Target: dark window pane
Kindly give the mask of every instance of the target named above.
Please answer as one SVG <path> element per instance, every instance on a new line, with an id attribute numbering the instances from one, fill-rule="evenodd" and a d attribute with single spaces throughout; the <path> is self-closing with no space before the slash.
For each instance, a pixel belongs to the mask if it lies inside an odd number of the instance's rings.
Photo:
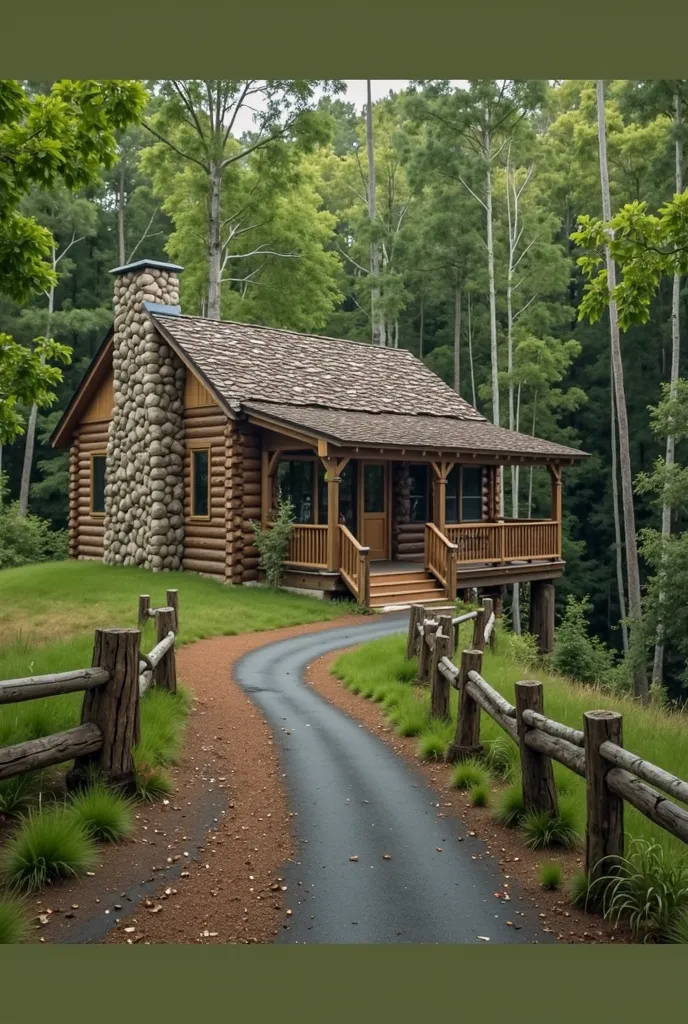
<path id="1" fill-rule="evenodd" d="M 428 481 L 428 466 L 421 464 L 417 464 L 409 466 L 410 488 L 410 522 L 428 522 L 428 498 L 429 494 Z"/>
<path id="2" fill-rule="evenodd" d="M 364 511 L 367 513 L 375 513 L 384 512 L 384 467 L 379 464 L 364 464 Z"/>
<path id="3" fill-rule="evenodd" d="M 462 485 L 462 521 L 479 521 L 482 517 L 482 469 L 478 467 L 464 467 Z"/>
<path id="4" fill-rule="evenodd" d="M 357 526 L 357 481 L 356 464 L 349 462 L 342 473 L 340 487 L 340 510 L 339 521 L 344 523 L 351 532 L 356 536 Z"/>
<path id="5" fill-rule="evenodd" d="M 318 495 L 319 499 L 318 512 L 318 522 L 321 524 L 327 524 L 328 514 L 328 487 L 326 477 L 326 472 L 324 466 L 320 462 L 319 473 L 319 482 Z"/>
<path id="6" fill-rule="evenodd" d="M 105 483 L 106 457 L 103 455 L 97 455 L 93 457 L 93 478 L 92 511 L 97 514 L 101 514 L 105 512 Z"/>
<path id="7" fill-rule="evenodd" d="M 192 516 L 209 516 L 209 450 L 193 450 L 193 484 L 192 507 Z"/>
<path id="8" fill-rule="evenodd" d="M 445 519 L 447 523 L 454 523 L 458 522 L 458 504 L 459 478 L 460 466 L 454 466 L 448 475 L 446 486 Z"/>
<path id="9" fill-rule="evenodd" d="M 295 521 L 299 523 L 314 523 L 313 492 L 314 474 L 314 464 L 312 460 L 291 459 L 280 462 L 278 473 L 278 482 L 280 498 L 289 500 L 293 504 Z"/>

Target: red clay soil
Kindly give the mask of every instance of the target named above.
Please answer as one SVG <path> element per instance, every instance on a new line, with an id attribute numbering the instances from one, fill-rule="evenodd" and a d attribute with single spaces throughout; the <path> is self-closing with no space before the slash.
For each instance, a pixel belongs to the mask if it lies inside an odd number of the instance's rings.
<path id="1" fill-rule="evenodd" d="M 599 916 L 578 911 L 571 904 L 564 892 L 571 877 L 583 868 L 581 852 L 555 850 L 533 852 L 525 846 L 517 830 L 498 825 L 492 820 L 490 808 L 474 808 L 466 793 L 450 786 L 451 766 L 440 762 L 424 762 L 417 757 L 415 738 L 399 736 L 390 724 L 380 705 L 350 692 L 331 671 L 332 664 L 344 652 L 336 651 L 322 657 L 309 666 L 306 673 L 306 682 L 319 692 L 325 699 L 375 734 L 416 770 L 420 770 L 428 783 L 438 794 L 438 817 L 456 817 L 464 823 L 469 835 L 484 840 L 486 857 L 496 858 L 509 882 L 505 883 L 505 891 L 514 883 L 522 895 L 538 909 L 544 931 L 565 943 L 632 943 L 632 938 L 624 931 L 616 930 Z M 562 866 L 564 881 L 561 891 L 547 891 L 540 886 L 537 879 L 539 866 L 544 862 L 555 860 Z M 504 893 L 495 893 L 496 898 L 502 898 Z M 516 923 L 507 921 L 507 928 Z"/>
<path id="2" fill-rule="evenodd" d="M 260 712 L 231 677 L 232 667 L 244 654 L 260 646 L 305 633 L 363 622 L 360 616 L 349 616 L 333 621 L 229 637 L 214 637 L 183 648 L 178 651 L 178 675 L 194 696 L 182 758 L 170 772 L 175 787 L 167 802 L 138 806 L 134 835 L 122 844 L 100 846 L 98 864 L 93 875 L 51 887 L 35 899 L 35 941 L 58 942 L 101 941 L 107 943 L 247 943 L 272 941 L 280 926 L 290 896 L 280 877 L 280 867 L 291 857 L 290 814 L 283 789 L 281 773 L 270 730 Z"/>

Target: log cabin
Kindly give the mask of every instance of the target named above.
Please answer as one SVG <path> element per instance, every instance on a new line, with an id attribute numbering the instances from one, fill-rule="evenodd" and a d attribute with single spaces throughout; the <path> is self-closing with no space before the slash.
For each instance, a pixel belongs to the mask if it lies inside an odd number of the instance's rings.
<path id="1" fill-rule="evenodd" d="M 553 626 L 552 581 L 562 574 L 562 469 L 585 456 L 581 451 L 493 425 L 408 351 L 264 327 L 182 315 L 179 303 L 179 265 L 141 260 L 114 269 L 114 322 L 53 433 L 52 445 L 70 449 L 69 540 L 71 557 L 158 570 L 180 569 L 207 574 L 229 584 L 255 584 L 262 575 L 252 523 L 267 524 L 280 494 L 291 499 L 295 517 L 283 584 L 328 597 L 344 593 L 369 608 L 452 601 L 460 590 L 474 589 L 497 596 L 512 582 L 531 584 L 531 623 L 539 635 Z M 546 468 L 551 482 L 551 512 L 546 519 L 507 519 L 500 505 L 500 473 L 509 466 Z"/>

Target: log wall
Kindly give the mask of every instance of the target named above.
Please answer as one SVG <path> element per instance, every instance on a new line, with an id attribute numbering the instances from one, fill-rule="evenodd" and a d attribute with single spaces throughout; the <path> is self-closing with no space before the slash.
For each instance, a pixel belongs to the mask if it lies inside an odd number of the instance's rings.
<path id="1" fill-rule="evenodd" d="M 75 432 L 70 452 L 69 527 L 70 533 L 69 552 L 71 557 L 86 559 L 102 559 L 104 551 L 103 542 L 105 529 L 103 515 L 95 516 L 91 515 L 91 454 L 96 453 L 105 453 L 108 437 L 109 419 L 99 421 L 82 421 Z"/>
<path id="2" fill-rule="evenodd" d="M 226 434 L 231 425 L 226 415 L 217 404 L 194 407 L 186 407 L 184 413 L 184 542 L 182 562 L 182 569 L 203 573 L 225 580 L 226 576 L 228 543 L 226 516 L 226 485 L 227 465 Z M 209 448 L 209 478 L 210 484 L 209 519 L 191 518 L 191 453 L 194 448 Z"/>
<path id="3" fill-rule="evenodd" d="M 244 422 L 227 424 L 225 437 L 227 471 L 225 505 L 227 542 L 226 567 L 226 581 L 236 584 L 257 580 L 258 574 L 259 555 L 254 543 L 254 535 L 251 525 L 251 521 L 261 521 L 261 441 L 259 429 Z"/>

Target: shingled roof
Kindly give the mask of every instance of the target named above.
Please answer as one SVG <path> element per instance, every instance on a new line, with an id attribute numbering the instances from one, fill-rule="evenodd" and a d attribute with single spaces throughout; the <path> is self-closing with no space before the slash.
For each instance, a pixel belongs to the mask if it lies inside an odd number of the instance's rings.
<path id="1" fill-rule="evenodd" d="M 186 316 L 152 314 L 162 333 L 179 346 L 221 399 L 230 407 L 304 430 L 340 445 L 424 448 L 525 456 L 534 459 L 580 459 L 585 452 L 495 426 L 410 353 L 402 349 L 374 347 L 369 344 L 244 324 Z"/>

